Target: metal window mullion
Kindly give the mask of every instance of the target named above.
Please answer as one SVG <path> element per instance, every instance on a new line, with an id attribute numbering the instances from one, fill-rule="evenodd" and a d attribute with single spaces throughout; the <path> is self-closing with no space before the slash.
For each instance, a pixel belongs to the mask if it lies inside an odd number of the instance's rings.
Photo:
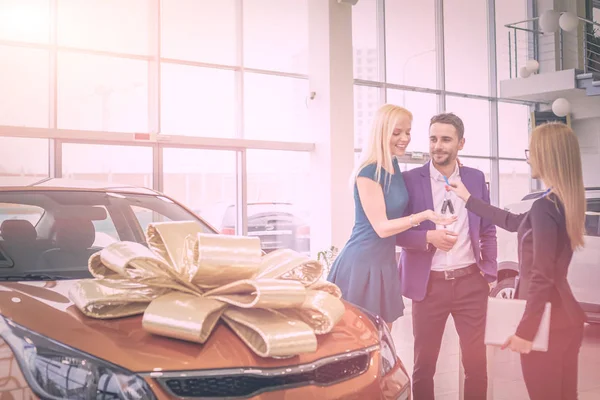
<path id="1" fill-rule="evenodd" d="M 237 65 L 235 76 L 236 82 L 236 138 L 244 138 L 244 77 L 244 19 L 243 0 L 236 0 L 236 28 L 237 26 L 236 37 Z"/>
<path id="2" fill-rule="evenodd" d="M 152 156 L 152 185 L 153 189 L 159 192 L 164 192 L 164 147 L 160 144 L 157 143 L 152 146 L 153 155 Z"/>
<path id="3" fill-rule="evenodd" d="M 236 208 L 236 220 L 237 234 L 243 235 L 247 235 L 248 231 L 247 214 L 247 153 L 245 149 L 236 152 L 236 204 L 238 205 Z"/>
<path id="4" fill-rule="evenodd" d="M 79 54 L 83 54 L 119 58 L 131 59 L 138 60 L 149 60 L 151 56 L 140 54 L 126 53 L 92 49 L 68 46 L 38 43 L 33 43 L 18 41 L 0 39 L 0 45 L 6 46 L 21 47 L 44 50 L 51 50 L 55 48 L 61 52 Z"/>
<path id="5" fill-rule="evenodd" d="M 354 85 L 381 88 L 385 86 L 385 84 L 381 82 L 366 80 L 358 79 L 356 77 L 353 81 Z"/>
<path id="6" fill-rule="evenodd" d="M 63 178 L 62 169 L 62 148 L 63 142 L 59 139 L 53 139 L 49 141 L 49 150 L 50 154 L 49 161 L 49 176 L 53 178 Z"/>
<path id="7" fill-rule="evenodd" d="M 52 0 L 50 3 L 50 21 L 49 38 L 50 42 L 49 57 L 49 122 L 48 126 L 52 129 L 57 129 L 57 81 L 58 77 L 57 52 L 57 22 L 58 6 L 57 4 L 58 0 Z"/>
<path id="8" fill-rule="evenodd" d="M 460 159 L 465 158 L 472 159 L 489 160 L 493 157 L 489 156 L 475 155 L 465 153 L 461 153 L 459 157 Z M 503 158 L 503 160 L 511 160 L 510 158 Z M 513 160 L 516 160 L 523 161 L 523 160 L 515 158 Z"/>
<path id="9" fill-rule="evenodd" d="M 243 0 L 236 0 L 236 15 L 237 39 L 236 43 L 237 55 L 237 63 L 239 67 L 236 71 L 236 138 L 241 139 L 245 138 L 244 129 L 244 25 L 244 19 Z M 246 149 L 240 149 L 236 154 L 236 230 L 238 235 L 247 235 L 248 231 L 247 214 L 247 156 Z"/>
<path id="10" fill-rule="evenodd" d="M 437 87 L 440 91 L 438 98 L 438 112 L 444 112 L 446 108 L 446 94 L 445 92 L 446 88 L 445 81 L 445 62 L 444 27 L 444 23 L 443 0 L 435 0 L 435 34 L 436 56 L 436 65 Z"/>
<path id="11" fill-rule="evenodd" d="M 159 134 L 161 131 L 160 105 L 161 89 L 161 39 L 161 0 L 153 0 L 150 4 L 149 29 L 150 45 L 148 65 L 148 131 L 152 134 Z"/>
<path id="12" fill-rule="evenodd" d="M 0 125 L 0 137 L 12 137 L 49 139 L 56 138 L 71 142 L 75 141 L 93 144 L 142 145 L 150 146 L 153 142 L 143 142 L 136 140 L 131 133 L 123 132 L 92 131 L 25 127 L 20 127 Z M 315 150 L 315 143 L 305 142 L 272 141 L 266 140 L 210 137 L 177 136 L 168 135 L 168 141 L 160 142 L 164 147 L 206 148 L 236 150 L 247 149 L 302 151 L 309 152 Z"/>
<path id="13" fill-rule="evenodd" d="M 245 135 L 244 134 L 244 72 L 243 67 L 235 72 L 236 98 L 236 138 L 243 139 Z"/>
<path id="14" fill-rule="evenodd" d="M 491 163 L 491 169 L 490 200 L 492 204 L 499 205 L 500 192 L 499 151 L 499 129 L 498 118 L 499 106 L 497 98 L 498 96 L 498 81 L 497 62 L 496 39 L 496 25 L 495 0 L 487 0 L 487 22 L 488 32 L 487 37 L 488 41 L 489 79 L 489 94 L 491 98 L 489 105 L 490 147 Z"/>
<path id="15" fill-rule="evenodd" d="M 539 110 L 539 105 L 534 105 L 536 106 L 530 106 L 530 117 L 528 133 L 528 143 L 530 142 L 532 131 L 532 129 L 534 122 L 532 113 L 538 110 Z M 539 179 L 534 179 L 530 172 L 530 190 L 533 191 L 541 190 L 542 188 L 542 181 Z"/>
<path id="16" fill-rule="evenodd" d="M 57 130 L 58 102 L 58 79 L 57 28 L 58 0 L 51 0 L 49 5 L 50 9 L 49 22 L 50 20 L 49 37 L 50 46 L 49 51 L 49 90 L 48 125 L 51 130 Z M 58 140 L 52 138 L 48 140 L 49 145 L 48 148 L 48 173 L 49 177 L 59 178 L 62 177 L 62 143 Z"/>
<path id="17" fill-rule="evenodd" d="M 523 158 L 513 157 L 501 157 L 500 156 L 499 161 L 510 161 L 523 162 L 527 162 L 527 160 Z"/>
<path id="18" fill-rule="evenodd" d="M 161 134 L 161 117 L 160 119 L 161 108 L 160 102 L 161 92 L 161 0 L 155 0 L 150 3 L 150 10 L 148 24 L 148 34 L 150 38 L 150 44 L 148 66 L 148 87 L 147 91 L 148 99 L 148 131 L 152 136 Z M 164 171 L 163 158 L 164 148 L 158 143 L 153 143 L 152 148 L 152 188 L 159 192 L 164 192 Z"/>
<path id="19" fill-rule="evenodd" d="M 386 39 L 385 0 L 377 0 L 376 5 L 376 25 L 377 33 L 376 31 L 377 48 L 378 68 L 379 72 L 378 76 L 379 80 L 384 85 L 380 85 L 379 96 L 381 104 L 387 103 L 387 89 L 385 85 L 387 81 L 387 62 Z"/>
<path id="20" fill-rule="evenodd" d="M 495 100 L 491 100 L 489 104 L 490 116 L 489 120 L 490 130 L 491 171 L 490 169 L 491 174 L 490 178 L 491 182 L 490 187 L 490 200 L 492 204 L 497 206 L 499 205 L 500 191 L 500 185 L 499 178 L 500 180 L 499 163 L 499 143 L 498 120 L 498 102 Z"/>

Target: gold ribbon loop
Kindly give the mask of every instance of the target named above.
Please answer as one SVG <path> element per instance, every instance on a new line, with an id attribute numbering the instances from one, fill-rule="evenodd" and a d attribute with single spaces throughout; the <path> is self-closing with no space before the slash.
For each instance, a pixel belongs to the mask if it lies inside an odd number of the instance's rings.
<path id="1" fill-rule="evenodd" d="M 299 354 L 317 351 L 317 340 L 312 329 L 306 324 L 300 321 L 291 320 L 284 315 L 266 309 L 251 309 L 245 310 L 229 309 L 224 312 L 223 319 L 238 336 L 257 354 L 264 357 L 287 357 Z"/>
<path id="2" fill-rule="evenodd" d="M 286 281 L 274 279 L 265 279 L 255 281 L 249 280 L 237 281 L 205 293 L 205 296 L 213 298 L 241 308 L 273 308 L 271 309 L 283 308 L 300 307 L 304 302 L 306 298 L 306 289 L 301 283 L 292 281 Z"/>
<path id="3" fill-rule="evenodd" d="M 142 321 L 144 329 L 152 333 L 194 342 L 205 343 L 226 307 L 224 303 L 211 299 L 178 292 L 173 292 L 158 298 L 150 303 L 145 313 Z"/>
<path id="4" fill-rule="evenodd" d="M 328 281 L 320 280 L 319 281 L 309 287 L 308 289 L 317 291 L 321 291 L 326 292 L 330 294 L 338 299 L 342 299 L 342 295 L 341 291 L 338 286 Z"/>
<path id="5" fill-rule="evenodd" d="M 143 313 L 149 303 L 157 297 L 167 292 L 167 289 L 157 289 L 131 282 L 124 281 L 102 280 L 81 280 L 70 289 L 69 296 L 77 307 L 86 315 L 95 318 L 108 319 L 135 315 Z"/>
<path id="6" fill-rule="evenodd" d="M 123 241 L 110 244 L 109 246 L 91 256 L 89 264 L 93 274 L 96 277 L 112 277 L 117 276 L 134 280 L 141 280 L 149 277 L 153 278 L 157 276 L 168 277 L 170 268 L 168 264 L 149 249 L 139 243 Z M 144 262 L 146 264 L 140 267 L 131 263 L 135 260 Z"/>
<path id="7" fill-rule="evenodd" d="M 196 234 L 201 231 L 201 227 L 199 223 L 195 221 L 180 221 L 178 222 L 154 223 L 149 225 L 147 229 L 147 241 L 150 249 L 163 259 L 181 276 L 184 271 L 188 249 L 184 245 L 187 238 Z"/>
<path id="8" fill-rule="evenodd" d="M 257 279 L 272 278 L 300 281 L 303 285 L 308 286 L 316 282 L 322 276 L 323 268 L 320 263 L 290 249 L 278 249 L 264 256 L 261 265 L 260 271 L 256 277 Z"/>
<path id="9" fill-rule="evenodd" d="M 232 236 L 199 233 L 197 236 L 197 245 L 195 249 L 195 262 L 201 266 L 223 266 L 230 267 L 234 266 L 241 267 L 256 267 L 260 266 L 262 259 L 262 253 L 260 239 L 257 237 Z"/>
<path id="10" fill-rule="evenodd" d="M 215 288 L 234 281 L 252 278 L 258 272 L 260 267 L 262 251 L 260 245 L 260 240 L 256 237 L 241 237 L 218 235 L 198 234 L 193 250 L 193 258 L 192 262 L 196 267 L 192 281 L 200 287 L 207 289 Z"/>
<path id="11" fill-rule="evenodd" d="M 296 317 L 311 326 L 317 335 L 328 334 L 343 316 L 345 312 L 345 306 L 339 299 L 326 292 L 314 290 L 309 290 L 306 297 L 305 301 L 300 309 L 292 309 L 286 310 L 286 313 L 293 312 Z"/>
<path id="12" fill-rule="evenodd" d="M 105 248 L 91 256 L 89 262 L 89 268 L 93 276 L 99 278 L 124 279 L 141 284 L 155 287 L 178 290 L 188 293 L 200 293 L 199 288 L 177 276 L 177 272 L 173 269 L 160 257 L 141 244 L 137 243 L 124 241 L 111 244 Z"/>
<path id="13" fill-rule="evenodd" d="M 315 351 L 317 346 L 316 335 L 328 333 L 343 316 L 345 309 L 339 288 L 333 284 L 319 280 L 323 270 L 321 263 L 291 250 L 284 249 L 262 256 L 259 238 L 204 234 L 199 223 L 192 221 L 149 224 L 147 238 L 150 249 L 138 243 L 120 242 L 112 244 L 90 257 L 89 268 L 96 279 L 80 280 L 71 289 L 69 296 L 79 310 L 89 317 L 102 319 L 123 317 L 143 313 L 142 323 L 145 330 L 155 334 L 204 344 L 221 318 L 257 354 L 264 357 L 287 357 Z"/>

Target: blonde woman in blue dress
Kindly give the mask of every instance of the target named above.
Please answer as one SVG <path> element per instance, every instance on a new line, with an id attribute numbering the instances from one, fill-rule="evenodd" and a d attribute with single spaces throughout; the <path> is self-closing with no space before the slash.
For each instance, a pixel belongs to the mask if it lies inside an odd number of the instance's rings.
<path id="1" fill-rule="evenodd" d="M 404 155 L 411 138 L 412 114 L 403 107 L 387 104 L 379 108 L 375 116 L 367 145 L 358 168 L 353 175 L 355 210 L 355 222 L 351 236 L 332 266 L 328 279 L 340 288 L 344 299 L 365 309 L 373 314 L 380 316 L 387 324 L 390 329 L 393 322 L 403 314 L 404 306 L 395 254 L 395 235 L 418 225 L 427 219 L 439 225 L 447 225 L 455 221 L 455 217 L 447 218 L 437 214 L 432 209 L 413 215 L 402 217 L 408 201 L 408 194 L 396 157 Z"/>

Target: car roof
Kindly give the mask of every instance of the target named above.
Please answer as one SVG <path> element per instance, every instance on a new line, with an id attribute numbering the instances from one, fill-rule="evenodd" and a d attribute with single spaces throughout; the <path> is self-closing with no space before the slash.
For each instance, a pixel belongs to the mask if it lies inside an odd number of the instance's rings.
<path id="1" fill-rule="evenodd" d="M 591 188 L 586 188 L 586 198 L 588 199 L 592 198 L 593 199 L 600 198 L 600 187 L 589 187 Z"/>
<path id="2" fill-rule="evenodd" d="M 532 203 L 537 199 L 542 196 L 545 191 L 537 191 L 529 194 L 523 197 L 521 201 L 504 206 L 504 210 L 509 210 L 512 212 L 524 212 L 528 211 Z M 585 195 L 586 199 L 600 199 L 600 187 L 585 187 Z"/>
<path id="3" fill-rule="evenodd" d="M 159 193 L 151 189 L 116 183 L 57 178 L 23 177 L 0 177 L 0 192 L 23 191 L 38 191 L 42 190 L 57 191 L 94 191 L 122 193 L 139 194 L 158 195 Z"/>
<path id="4" fill-rule="evenodd" d="M 586 198 L 593 198 L 600 197 L 600 187 L 586 187 L 585 190 Z M 536 199 L 542 196 L 545 191 L 535 191 L 524 196 L 521 201 L 531 200 Z"/>

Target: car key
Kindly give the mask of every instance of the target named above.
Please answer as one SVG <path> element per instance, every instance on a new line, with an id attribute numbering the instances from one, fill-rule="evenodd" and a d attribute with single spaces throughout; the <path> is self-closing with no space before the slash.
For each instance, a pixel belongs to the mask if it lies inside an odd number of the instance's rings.
<path id="1" fill-rule="evenodd" d="M 454 214 L 454 209 L 453 204 L 450 198 L 446 200 L 448 211 L 451 213 L 449 214 Z"/>
<path id="2" fill-rule="evenodd" d="M 454 209 L 453 204 L 450 199 L 449 199 L 445 197 L 441 212 L 443 214 L 445 214 L 447 209 L 451 213 L 449 214 L 454 214 Z M 447 177 L 443 175 L 443 178 L 445 182 L 448 186 L 451 186 L 449 181 Z"/>

